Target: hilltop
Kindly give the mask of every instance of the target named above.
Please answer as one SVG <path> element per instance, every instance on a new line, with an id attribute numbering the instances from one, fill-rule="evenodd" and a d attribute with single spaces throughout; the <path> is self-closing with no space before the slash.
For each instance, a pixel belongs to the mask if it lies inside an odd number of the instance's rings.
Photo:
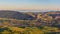
<path id="1" fill-rule="evenodd" d="M 0 11 L 0 18 L 11 18 L 11 19 L 28 20 L 29 19 L 29 20 L 32 20 L 33 18 L 31 15 L 25 14 L 18 11 L 11 11 L 11 10 L 2 10 Z M 31 19 L 32 18 L 32 19 Z"/>

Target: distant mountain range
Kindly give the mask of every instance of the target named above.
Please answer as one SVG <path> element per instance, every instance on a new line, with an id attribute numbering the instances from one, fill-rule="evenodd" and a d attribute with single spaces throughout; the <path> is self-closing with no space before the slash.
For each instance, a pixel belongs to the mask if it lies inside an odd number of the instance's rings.
<path id="1" fill-rule="evenodd" d="M 9 18 L 14 19 L 27 20 L 32 20 L 38 18 L 36 16 L 39 14 L 43 14 L 41 15 L 45 14 L 49 14 L 48 15 L 53 17 L 60 16 L 60 11 L 51 11 L 47 12 L 49 11 L 45 12 L 36 12 L 38 11 L 34 12 L 25 12 L 27 13 L 17 11 L 5 10 L 0 10 L 0 18 Z M 33 17 L 34 15 L 35 17 Z M 32 14 L 29 14 L 30 13 Z M 33 16 L 32 17 L 32 15 L 33 15 Z"/>

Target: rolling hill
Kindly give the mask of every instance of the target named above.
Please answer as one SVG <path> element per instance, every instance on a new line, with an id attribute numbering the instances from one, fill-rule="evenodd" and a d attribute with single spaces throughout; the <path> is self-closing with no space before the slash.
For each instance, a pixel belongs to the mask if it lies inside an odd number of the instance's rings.
<path id="1" fill-rule="evenodd" d="M 26 14 L 16 11 L 5 10 L 1 10 L 0 13 L 0 18 L 9 18 L 14 19 L 25 20 L 33 20 L 35 18 L 30 15 Z"/>
<path id="2" fill-rule="evenodd" d="M 5 10 L 0 10 L 0 34 L 13 34 L 11 33 L 16 34 L 16 33 L 19 34 L 60 34 L 60 11 L 56 11 L 42 12 L 25 12 L 27 13 L 17 11 Z"/>

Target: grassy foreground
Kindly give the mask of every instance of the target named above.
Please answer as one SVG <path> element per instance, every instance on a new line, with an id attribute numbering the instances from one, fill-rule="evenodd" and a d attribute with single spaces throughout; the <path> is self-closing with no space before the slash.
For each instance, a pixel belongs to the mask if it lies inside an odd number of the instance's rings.
<path id="1" fill-rule="evenodd" d="M 29 21 L 31 20 L 18 20 L 12 19 L 8 19 L 4 18 L 6 19 L 0 18 L 0 34 L 60 34 L 60 29 L 55 27 L 49 26 L 42 26 L 44 25 L 40 26 L 38 26 L 31 24 L 37 21 L 33 20 Z M 27 25 L 27 23 L 28 23 L 28 24 Z"/>

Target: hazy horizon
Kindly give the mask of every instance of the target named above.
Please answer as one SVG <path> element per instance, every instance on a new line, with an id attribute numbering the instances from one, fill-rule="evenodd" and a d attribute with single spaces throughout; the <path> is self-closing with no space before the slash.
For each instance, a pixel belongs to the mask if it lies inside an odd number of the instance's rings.
<path id="1" fill-rule="evenodd" d="M 60 10 L 60 4 L 59 6 L 60 0 L 0 0 L 0 10 Z"/>

